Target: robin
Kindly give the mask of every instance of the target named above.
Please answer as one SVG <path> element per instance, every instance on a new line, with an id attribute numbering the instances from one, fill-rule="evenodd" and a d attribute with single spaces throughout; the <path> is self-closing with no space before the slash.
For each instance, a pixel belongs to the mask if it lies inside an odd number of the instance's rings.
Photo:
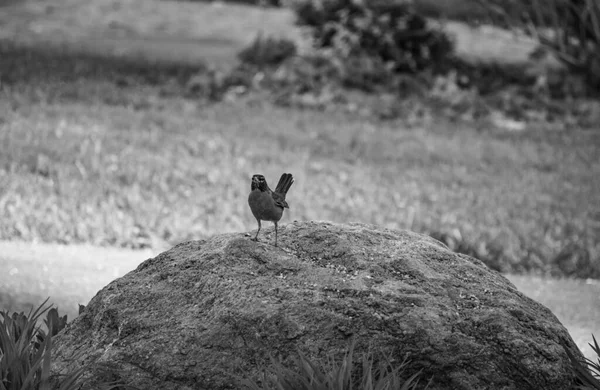
<path id="1" fill-rule="evenodd" d="M 288 173 L 283 173 L 274 191 L 270 189 L 264 176 L 260 174 L 253 175 L 251 185 L 251 191 L 248 198 L 248 202 L 252 212 L 258 223 L 258 230 L 255 237 L 251 240 L 258 241 L 258 237 L 261 227 L 261 220 L 274 222 L 276 234 L 275 241 L 275 246 L 277 246 L 277 234 L 278 222 L 282 217 L 284 208 L 289 208 L 288 204 L 285 199 L 286 194 L 294 181 L 292 175 Z"/>

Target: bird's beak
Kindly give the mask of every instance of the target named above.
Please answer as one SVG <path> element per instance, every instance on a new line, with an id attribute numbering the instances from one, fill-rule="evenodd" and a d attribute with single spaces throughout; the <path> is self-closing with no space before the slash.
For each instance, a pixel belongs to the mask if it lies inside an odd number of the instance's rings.
<path id="1" fill-rule="evenodd" d="M 254 184 L 258 184 L 258 179 L 257 177 L 253 177 L 252 180 L 252 181 Z"/>

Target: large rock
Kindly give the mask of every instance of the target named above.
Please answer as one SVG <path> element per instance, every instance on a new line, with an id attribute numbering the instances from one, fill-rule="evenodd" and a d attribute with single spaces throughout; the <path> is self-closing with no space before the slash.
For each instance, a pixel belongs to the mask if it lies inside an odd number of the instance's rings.
<path id="1" fill-rule="evenodd" d="M 288 225 L 280 229 L 279 248 L 272 246 L 273 228 L 265 229 L 269 238 L 257 243 L 240 234 L 219 235 L 208 240 L 184 243 L 142 263 L 137 269 L 108 285 L 93 298 L 84 312 L 55 339 L 55 372 L 69 372 L 82 363 L 95 361 L 87 375 L 92 381 L 121 380 L 142 389 L 222 389 L 241 388 L 235 378 L 259 378 L 259 367 L 269 362 L 270 354 L 291 362 L 298 349 L 312 359 L 321 359 L 333 351 L 338 357 L 354 335 L 357 341 L 355 353 L 359 359 L 369 346 L 400 361 L 407 356 L 410 361 L 410 374 L 422 369 L 422 379 L 433 377 L 432 389 L 569 389 L 573 376 L 561 341 L 576 355 L 580 353 L 565 329 L 548 309 L 523 295 L 506 279 L 477 260 L 452 252 L 442 244 L 424 235 L 359 224 L 341 225 L 329 223 L 303 222 Z"/>

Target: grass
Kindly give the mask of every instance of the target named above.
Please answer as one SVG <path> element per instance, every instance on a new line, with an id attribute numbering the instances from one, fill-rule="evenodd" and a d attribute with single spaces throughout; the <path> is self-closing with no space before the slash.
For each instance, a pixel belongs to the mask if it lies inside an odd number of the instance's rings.
<path id="1" fill-rule="evenodd" d="M 593 343 L 589 344 L 596 356 L 592 358 L 585 358 L 581 361 L 573 355 L 566 347 L 565 350 L 572 364 L 577 380 L 577 385 L 575 388 L 579 390 L 589 390 L 600 389 L 600 347 L 594 336 L 592 336 Z"/>
<path id="2" fill-rule="evenodd" d="M 340 362 L 331 353 L 328 357 L 326 364 L 320 364 L 309 359 L 299 351 L 293 368 L 286 367 L 281 361 L 271 358 L 271 366 L 263 371 L 263 377 L 261 385 L 249 380 L 241 379 L 243 387 L 250 390 L 336 390 L 340 389 L 349 390 L 411 390 L 416 389 L 420 379 L 420 371 L 412 375 L 407 379 L 403 379 L 409 363 L 406 359 L 405 361 L 392 363 L 390 357 L 377 358 L 371 350 L 362 356 L 362 365 L 356 365 L 354 361 L 354 348 L 357 340 L 353 338 L 347 348 Z M 373 361 L 379 358 L 379 365 Z M 428 388 L 428 383 L 424 388 Z"/>
<path id="3" fill-rule="evenodd" d="M 59 316 L 57 309 L 47 305 L 48 298 L 42 304 L 30 310 L 28 314 L 0 310 L 0 390 L 64 390 L 87 389 L 91 387 L 83 385 L 83 376 L 91 369 L 91 363 L 87 363 L 73 371 L 65 374 L 52 373 L 52 339 L 67 325 L 67 316 Z M 94 388 L 106 390 L 117 389 L 137 389 L 116 381 L 98 383 Z M 43 325 L 38 324 L 40 319 L 46 314 Z M 78 359 L 80 354 L 76 354 L 73 358 Z"/>
<path id="4" fill-rule="evenodd" d="M 0 239 L 71 243 L 85 243 L 136 248 L 151 246 L 154 241 L 173 243 L 228 232 L 255 229 L 246 201 L 250 175 L 261 171 L 271 183 L 284 171 L 293 172 L 297 180 L 289 195 L 290 210 L 285 219 L 322 219 L 340 222 L 361 221 L 396 228 L 406 228 L 427 232 L 447 232 L 453 237 L 483 248 L 483 253 L 501 252 L 492 266 L 507 271 L 562 272 L 551 260 L 573 243 L 596 255 L 599 244 L 598 223 L 600 166 L 594 158 L 600 144 L 600 132 L 533 128 L 517 133 L 480 129 L 433 118 L 411 127 L 401 121 L 382 123 L 352 115 L 277 108 L 259 96 L 211 106 L 181 96 L 182 84 L 194 69 L 150 67 L 140 64 L 51 51 L 23 50 L 4 44 L 0 69 L 4 79 L 0 141 L 7 151 L 0 155 Z"/>
<path id="5" fill-rule="evenodd" d="M 83 2 L 75 0 L 55 0 L 51 3 L 35 0 L 29 1 L 4 8 L 0 16 L 0 38 L 30 43 L 32 42 L 59 45 L 65 42 L 81 51 L 92 53 L 116 54 L 144 58 L 158 54 L 164 58 L 195 64 L 202 60 L 223 67 L 229 67 L 240 50 L 251 43 L 257 33 L 292 39 L 300 45 L 301 51 L 306 50 L 308 43 L 303 37 L 303 31 L 294 25 L 295 17 L 290 9 L 267 9 L 230 3 L 217 5 L 204 2 L 157 0 L 96 0 Z M 474 62 L 503 61 L 513 63 L 527 62 L 529 53 L 536 47 L 534 41 L 504 30 L 487 27 L 483 30 L 452 21 L 481 16 L 475 3 L 479 0 L 417 0 L 416 5 L 418 10 L 434 17 L 441 16 L 453 19 L 440 23 L 456 40 L 459 56 Z"/>
<path id="6" fill-rule="evenodd" d="M 208 61 L 220 67 L 230 66 L 238 51 L 250 43 L 259 31 L 300 41 L 300 31 L 293 27 L 294 17 L 292 11 L 281 9 L 262 9 L 258 7 L 230 4 L 223 6 L 207 3 L 159 0 L 95 0 L 91 1 L 65 0 L 56 0 L 51 3 L 37 0 L 30 0 L 5 7 L 0 15 L 0 23 L 3 27 L 0 33 L 0 38 L 25 43 L 42 42 L 46 45 L 61 45 L 65 43 L 83 52 L 146 58 L 148 53 L 158 53 L 167 60 L 174 59 L 194 64 L 200 61 Z"/>
<path id="7" fill-rule="evenodd" d="M 66 324 L 66 317 L 59 317 L 56 309 L 46 306 L 47 299 L 38 308 L 30 310 L 29 314 L 0 311 L 0 390 L 34 390 L 56 389 L 60 390 L 79 389 L 77 382 L 87 367 L 81 368 L 63 378 L 52 386 L 50 378 L 52 339 Z M 37 324 L 43 314 L 47 314 L 45 321 L 46 332 Z"/>

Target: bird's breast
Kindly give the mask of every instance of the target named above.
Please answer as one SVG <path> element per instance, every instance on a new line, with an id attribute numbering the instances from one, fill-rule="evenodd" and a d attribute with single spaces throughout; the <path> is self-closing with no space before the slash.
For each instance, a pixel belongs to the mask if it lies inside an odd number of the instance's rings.
<path id="1" fill-rule="evenodd" d="M 253 215 L 258 219 L 268 221 L 278 221 L 281 219 L 283 212 L 283 208 L 276 205 L 274 200 L 271 194 L 267 192 L 263 192 L 258 190 L 255 190 L 250 192 L 248 200 Z"/>

